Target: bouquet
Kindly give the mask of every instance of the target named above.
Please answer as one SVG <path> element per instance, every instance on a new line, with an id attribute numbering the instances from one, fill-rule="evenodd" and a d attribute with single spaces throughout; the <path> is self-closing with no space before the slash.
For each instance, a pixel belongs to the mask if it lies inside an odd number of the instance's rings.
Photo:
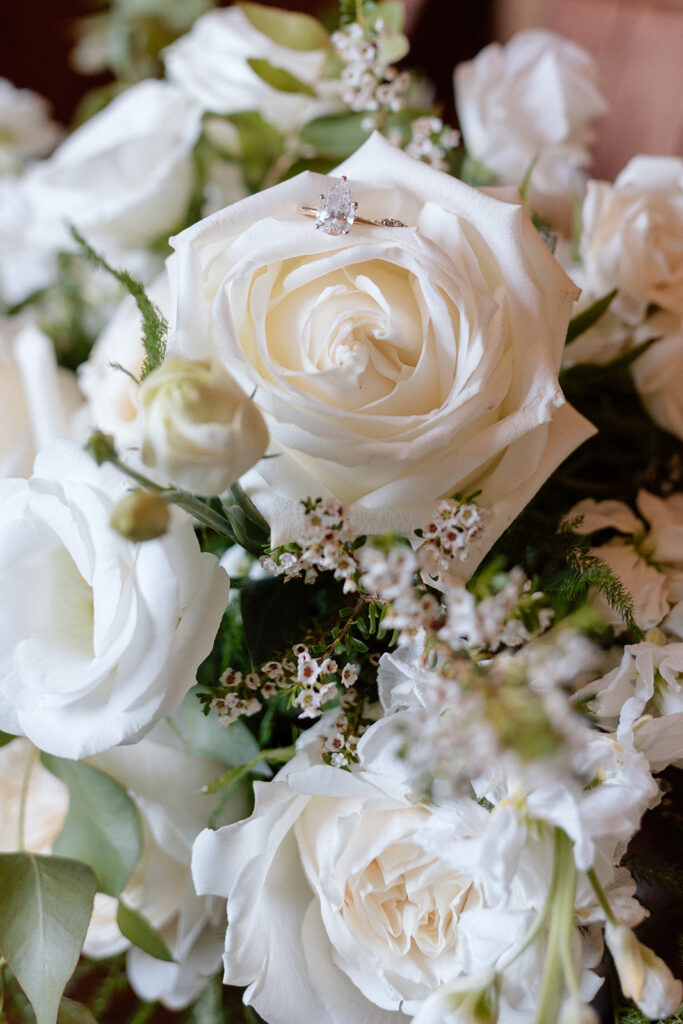
<path id="1" fill-rule="evenodd" d="M 75 59 L 83 69 L 114 68 L 114 83 L 88 97 L 73 131 L 62 139 L 41 98 L 0 82 L 0 418 L 0 638 L 0 945 L 4 1020 L 53 1024 L 262 1021 L 271 1024 L 589 1024 L 608 1011 L 614 1021 L 681 1020 L 682 985 L 675 977 L 681 890 L 683 723 L 683 161 L 636 155 L 613 183 L 588 178 L 595 121 L 607 108 L 590 55 L 547 30 L 527 30 L 454 69 L 459 131 L 443 121 L 429 83 L 410 68 L 400 2 L 343 0 L 328 21 L 247 2 L 217 10 L 208 2 L 113 4 L 82 24 Z"/>

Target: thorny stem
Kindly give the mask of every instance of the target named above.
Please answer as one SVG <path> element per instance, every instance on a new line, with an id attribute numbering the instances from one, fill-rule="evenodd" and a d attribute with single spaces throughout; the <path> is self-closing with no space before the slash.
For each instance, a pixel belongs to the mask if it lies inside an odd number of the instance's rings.
<path id="1" fill-rule="evenodd" d="M 38 752 L 36 747 L 32 746 L 26 761 L 21 789 L 18 822 L 18 849 L 22 852 L 25 848 L 25 839 L 24 835 L 25 829 L 26 807 L 31 775 L 34 767 Z"/>

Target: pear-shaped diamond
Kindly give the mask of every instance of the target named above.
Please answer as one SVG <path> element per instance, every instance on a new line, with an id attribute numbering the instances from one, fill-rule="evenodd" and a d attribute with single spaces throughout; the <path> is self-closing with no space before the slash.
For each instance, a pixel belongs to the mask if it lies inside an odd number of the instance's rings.
<path id="1" fill-rule="evenodd" d="M 354 222 L 355 216 L 355 206 L 348 183 L 344 177 L 334 184 L 322 198 L 316 212 L 316 227 L 321 229 L 324 233 L 335 236 L 348 233 Z"/>

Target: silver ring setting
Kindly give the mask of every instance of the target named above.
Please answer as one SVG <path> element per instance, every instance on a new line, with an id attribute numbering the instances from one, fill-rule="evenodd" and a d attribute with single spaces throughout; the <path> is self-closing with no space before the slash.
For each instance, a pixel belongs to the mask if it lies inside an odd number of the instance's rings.
<path id="1" fill-rule="evenodd" d="M 353 200 L 346 176 L 344 175 L 325 193 L 321 193 L 319 207 L 300 206 L 297 211 L 304 216 L 315 218 L 315 227 L 332 236 L 347 234 L 355 223 L 372 226 L 394 228 L 408 226 L 397 218 L 387 218 L 369 219 L 357 214 L 358 203 Z"/>

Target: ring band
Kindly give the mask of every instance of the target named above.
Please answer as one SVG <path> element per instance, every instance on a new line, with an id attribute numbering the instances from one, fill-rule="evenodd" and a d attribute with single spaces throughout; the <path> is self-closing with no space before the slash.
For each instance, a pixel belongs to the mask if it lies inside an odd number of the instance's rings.
<path id="1" fill-rule="evenodd" d="M 385 218 L 369 219 L 356 214 L 358 203 L 353 200 L 346 175 L 342 175 L 332 186 L 327 193 L 320 193 L 320 205 L 316 208 L 309 206 L 298 206 L 298 212 L 305 216 L 314 218 L 316 222 L 315 227 L 332 236 L 337 236 L 348 233 L 354 223 L 372 226 L 394 228 L 408 226 L 397 218 Z"/>
<path id="2" fill-rule="evenodd" d="M 408 227 L 405 223 L 398 219 L 394 218 L 388 218 L 370 219 L 354 214 L 354 223 L 373 226 L 388 227 Z M 301 206 L 297 208 L 297 212 L 305 216 L 313 218 L 317 218 L 318 214 L 318 207 Z"/>

